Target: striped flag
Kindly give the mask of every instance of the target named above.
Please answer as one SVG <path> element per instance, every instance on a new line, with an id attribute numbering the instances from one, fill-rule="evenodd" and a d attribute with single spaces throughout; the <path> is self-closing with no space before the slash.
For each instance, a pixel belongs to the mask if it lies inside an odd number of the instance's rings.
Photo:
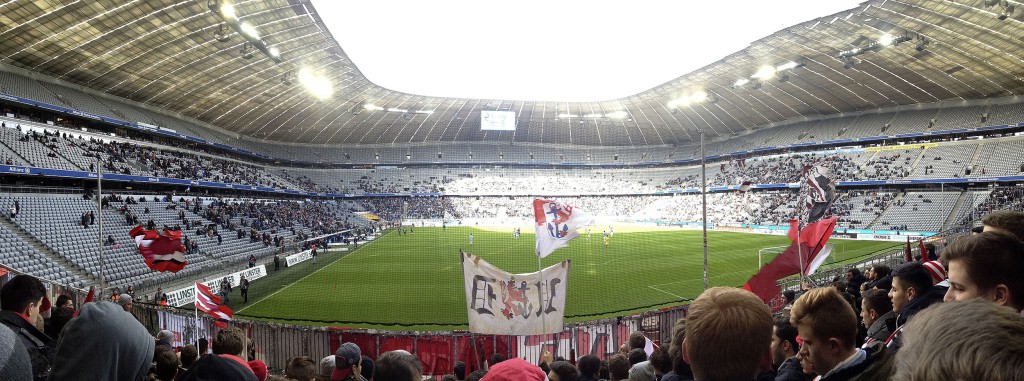
<path id="1" fill-rule="evenodd" d="M 195 302 L 196 308 L 216 318 L 230 320 L 233 318 L 233 311 L 229 308 L 227 306 L 221 305 L 221 297 L 215 295 L 208 286 L 197 282 L 196 285 L 196 295 Z"/>

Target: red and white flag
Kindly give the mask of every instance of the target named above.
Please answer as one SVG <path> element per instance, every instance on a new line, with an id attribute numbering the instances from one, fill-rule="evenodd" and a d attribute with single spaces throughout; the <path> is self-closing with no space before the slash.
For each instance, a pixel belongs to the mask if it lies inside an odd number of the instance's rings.
<path id="1" fill-rule="evenodd" d="M 229 308 L 221 304 L 221 297 L 215 295 L 208 286 L 197 282 L 196 285 L 196 299 L 195 304 L 196 308 L 216 318 L 230 320 L 233 318 L 233 311 Z"/>
<path id="2" fill-rule="evenodd" d="M 594 224 L 593 218 L 589 215 L 572 206 L 556 200 L 534 199 L 533 204 L 536 226 L 536 254 L 542 259 L 555 250 L 567 246 L 569 241 L 579 236 L 577 229 L 581 227 Z"/>
<path id="3" fill-rule="evenodd" d="M 138 246 L 140 254 L 144 257 L 146 264 L 150 269 L 163 272 L 177 272 L 184 268 L 187 264 L 184 253 L 185 248 L 181 241 L 181 232 L 169 230 L 158 231 L 145 229 L 140 225 L 130 230 L 129 235 L 134 238 Z"/>

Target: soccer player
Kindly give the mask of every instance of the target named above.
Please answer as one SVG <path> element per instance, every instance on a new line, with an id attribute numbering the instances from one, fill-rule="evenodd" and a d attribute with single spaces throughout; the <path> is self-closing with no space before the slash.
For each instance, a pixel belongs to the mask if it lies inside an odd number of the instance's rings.
<path id="1" fill-rule="evenodd" d="M 469 245 L 473 245 L 473 242 L 474 238 L 472 233 L 470 234 L 469 235 Z"/>
<path id="2" fill-rule="evenodd" d="M 610 238 L 608 234 L 605 234 L 603 237 L 603 242 L 605 247 L 608 247 Z"/>

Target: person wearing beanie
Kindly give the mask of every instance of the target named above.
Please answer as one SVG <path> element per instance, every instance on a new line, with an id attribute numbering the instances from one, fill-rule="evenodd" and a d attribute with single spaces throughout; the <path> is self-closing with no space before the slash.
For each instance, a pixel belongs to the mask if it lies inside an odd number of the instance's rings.
<path id="1" fill-rule="evenodd" d="M 11 330 L 0 324 L 0 381 L 19 381 L 32 379 L 32 365 L 27 351 L 19 338 Z"/>
<path id="2" fill-rule="evenodd" d="M 169 349 L 173 350 L 173 346 L 174 336 L 172 332 L 168 330 L 162 330 L 158 332 L 158 333 L 155 339 L 157 345 L 163 346 Z"/>
<path id="3" fill-rule="evenodd" d="M 267 367 L 265 363 L 259 360 L 248 361 L 248 364 L 259 381 L 266 381 L 268 375 L 268 371 Z"/>
<path id="4" fill-rule="evenodd" d="M 335 355 L 330 355 L 323 358 L 319 361 L 318 368 L 317 381 L 330 381 L 331 375 L 336 367 L 335 364 Z"/>
<path id="5" fill-rule="evenodd" d="M 133 299 L 130 295 L 126 294 L 121 294 L 116 300 L 117 304 L 120 305 L 123 310 L 130 313 L 133 306 Z"/>
<path id="6" fill-rule="evenodd" d="M 657 381 L 653 367 L 649 361 L 645 361 L 633 365 L 629 371 L 629 375 L 628 379 L 632 381 Z"/>
<path id="7" fill-rule="evenodd" d="M 546 377 L 545 372 L 535 365 L 531 364 L 520 358 L 515 357 L 502 362 L 491 367 L 483 377 L 481 381 L 545 381 Z"/>
<path id="8" fill-rule="evenodd" d="M 252 370 L 248 366 L 235 360 L 217 355 L 204 355 L 197 360 L 186 372 L 179 374 L 177 381 L 258 381 L 258 379 Z"/>
<path id="9" fill-rule="evenodd" d="M 104 380 L 109 381 L 136 381 L 146 376 L 151 366 L 155 350 L 155 342 L 142 324 L 116 304 L 108 302 L 93 302 L 83 306 L 79 315 L 68 323 L 58 339 L 54 364 L 49 376 L 50 381 Z"/>

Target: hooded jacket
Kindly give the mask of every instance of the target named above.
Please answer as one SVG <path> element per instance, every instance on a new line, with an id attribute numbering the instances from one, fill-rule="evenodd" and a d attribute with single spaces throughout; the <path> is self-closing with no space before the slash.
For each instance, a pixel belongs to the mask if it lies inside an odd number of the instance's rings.
<path id="1" fill-rule="evenodd" d="M 893 311 L 889 311 L 876 319 L 867 330 L 867 338 L 863 347 L 864 349 L 869 345 L 877 345 L 885 342 L 891 333 L 888 323 L 895 320 L 896 316 Z"/>
<path id="2" fill-rule="evenodd" d="M 90 381 L 95 380 L 118 381 L 138 381 L 145 377 L 150 369 L 155 350 L 155 341 L 145 328 L 130 314 L 114 303 L 104 301 L 84 304 L 79 315 L 68 323 L 58 339 L 54 365 L 50 374 L 49 381 Z"/>

